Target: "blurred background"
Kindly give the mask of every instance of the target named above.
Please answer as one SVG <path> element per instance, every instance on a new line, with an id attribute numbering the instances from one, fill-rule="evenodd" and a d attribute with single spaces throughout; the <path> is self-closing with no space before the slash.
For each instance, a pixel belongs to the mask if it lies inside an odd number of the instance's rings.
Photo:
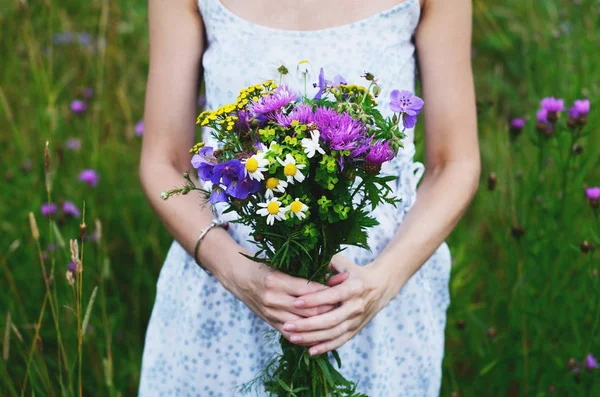
<path id="1" fill-rule="evenodd" d="M 153 304 L 158 273 L 171 240 L 147 204 L 138 181 L 138 160 L 143 132 L 142 114 L 148 60 L 147 7 L 146 0 L 4 0 L 0 9 L 0 331 L 0 396 L 136 395 L 145 330 Z M 600 84 L 600 0 L 475 0 L 473 53 L 483 165 L 481 187 L 469 211 L 449 239 L 453 262 L 442 396 L 600 396 L 600 282 L 600 219 L 595 187 L 600 185 L 600 118 L 597 110 Z M 536 119 L 542 97 L 564 98 L 565 107 L 554 123 Z M 84 235 L 83 277 L 76 277 L 80 266 L 73 262 L 70 241 Z M 581 107 L 567 112 L 577 98 L 591 100 L 589 115 Z M 418 131 L 419 155 L 422 161 L 422 131 Z"/>

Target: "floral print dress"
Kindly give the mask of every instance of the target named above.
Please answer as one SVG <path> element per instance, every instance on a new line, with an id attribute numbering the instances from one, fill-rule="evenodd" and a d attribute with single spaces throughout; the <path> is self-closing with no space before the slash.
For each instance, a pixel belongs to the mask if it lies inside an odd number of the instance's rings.
<path id="1" fill-rule="evenodd" d="M 407 0 L 385 11 L 350 24 L 316 31 L 294 31 L 270 28 L 250 23 L 231 12 L 218 0 L 199 0 L 199 9 L 205 25 L 208 45 L 203 56 L 207 108 L 216 108 L 224 104 L 234 102 L 240 89 L 267 79 L 279 79 L 277 68 L 284 64 L 291 72 L 284 82 L 301 92 L 306 88 L 295 77 L 296 66 L 300 60 L 309 60 L 315 69 L 311 79 L 315 81 L 321 66 L 328 78 L 340 74 L 351 83 L 363 84 L 361 77 L 367 70 L 377 77 L 383 90 L 379 97 L 383 109 L 388 109 L 391 89 L 414 90 L 415 67 L 413 35 L 420 17 L 419 0 Z M 158 280 L 156 301 L 147 330 L 139 396 L 239 396 L 236 387 L 252 379 L 279 348 L 278 338 L 265 338 L 273 329 L 224 288 L 217 279 L 200 269 L 191 256 L 175 241 L 169 251 Z M 433 397 L 439 395 L 447 308 L 449 304 L 450 253 L 445 242 L 404 286 L 398 295 L 365 327 L 351 340 L 338 349 L 343 363 L 340 373 L 358 383 L 358 390 L 372 397 Z M 403 201 L 397 208 L 383 204 L 373 212 L 381 224 L 369 231 L 370 252 L 356 247 L 348 247 L 343 254 L 361 266 L 369 263 L 384 249 L 416 199 L 416 186 L 423 172 L 423 165 L 414 161 L 413 131 L 408 129 L 404 147 L 392 161 L 384 165 L 382 172 L 398 176 L 393 188 Z M 249 250 L 256 250 L 248 240 L 249 230 L 244 225 L 232 224 L 229 232 L 235 240 Z M 203 138 L 210 146 L 219 146 L 206 132 Z M 232 214 L 222 215 L 223 207 L 216 207 L 222 219 L 231 219 Z M 315 95 L 318 89 L 308 84 L 308 95 Z M 258 389 L 253 395 L 264 396 Z"/>

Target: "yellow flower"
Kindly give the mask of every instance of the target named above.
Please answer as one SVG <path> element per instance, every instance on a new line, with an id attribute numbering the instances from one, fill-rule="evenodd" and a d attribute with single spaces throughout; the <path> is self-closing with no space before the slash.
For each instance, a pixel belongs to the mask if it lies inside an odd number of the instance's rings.
<path id="1" fill-rule="evenodd" d="M 284 194 L 285 192 L 285 188 L 287 188 L 288 184 L 286 181 L 273 177 L 267 179 L 266 184 L 267 189 L 265 195 L 266 198 L 269 199 L 273 198 L 275 193 L 276 192 Z"/>
<path id="2" fill-rule="evenodd" d="M 273 198 L 263 203 L 258 203 L 258 206 L 261 207 L 257 212 L 258 215 L 267 216 L 267 225 L 273 225 L 275 220 L 281 221 L 285 220 L 285 209 L 277 198 Z"/>
<path id="3" fill-rule="evenodd" d="M 301 183 L 305 178 L 301 171 L 306 166 L 303 164 L 297 164 L 295 158 L 291 155 L 287 153 L 285 160 L 281 160 L 280 158 L 277 158 L 278 162 L 284 167 L 284 174 L 287 178 L 287 182 L 293 184 L 295 180 Z"/>
<path id="4" fill-rule="evenodd" d="M 291 212 L 292 216 L 296 216 L 299 219 L 303 219 L 306 217 L 306 213 L 308 210 L 308 206 L 300 201 L 297 197 L 292 203 L 285 208 L 286 212 Z"/>

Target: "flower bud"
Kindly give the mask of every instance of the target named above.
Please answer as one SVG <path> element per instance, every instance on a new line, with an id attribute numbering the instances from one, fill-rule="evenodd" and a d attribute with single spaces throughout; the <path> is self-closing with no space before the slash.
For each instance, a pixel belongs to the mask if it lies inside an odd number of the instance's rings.
<path id="1" fill-rule="evenodd" d="M 369 72 L 365 72 L 364 76 L 363 77 L 368 81 L 373 81 L 375 77 L 374 76 L 373 74 Z"/>
<path id="2" fill-rule="evenodd" d="M 581 252 L 584 254 L 586 254 L 594 250 L 594 246 L 586 240 L 584 240 L 580 245 Z"/>
<path id="3" fill-rule="evenodd" d="M 573 153 L 577 155 L 582 154 L 584 149 L 583 150 L 583 146 L 576 144 L 577 145 L 573 145 L 572 150 Z"/>
<path id="4" fill-rule="evenodd" d="M 253 235 L 253 237 L 255 241 L 260 242 L 264 241 L 265 237 L 263 234 L 257 233 Z"/>
<path id="5" fill-rule="evenodd" d="M 79 230 L 80 234 L 80 239 L 83 241 L 85 237 L 87 229 L 87 225 L 82 220 L 82 224 L 81 222 Z"/>
<path id="6" fill-rule="evenodd" d="M 577 365 L 577 360 L 576 362 L 575 358 L 571 357 L 572 358 L 569 358 L 566 365 L 568 369 L 574 369 Z"/>
<path id="7" fill-rule="evenodd" d="M 49 143 L 47 140 L 46 143 L 44 151 L 44 162 L 45 172 L 48 173 L 50 169 L 50 158 L 49 147 Z"/>
<path id="8" fill-rule="evenodd" d="M 487 334 L 490 339 L 494 339 L 496 337 L 497 333 L 496 329 L 493 327 L 489 327 L 487 331 Z"/>
<path id="9" fill-rule="evenodd" d="M 461 319 L 457 321 L 456 325 L 459 330 L 464 330 L 466 325 L 465 320 Z"/>
<path id="10" fill-rule="evenodd" d="M 514 226 L 513 225 L 511 232 L 512 236 L 517 239 L 521 238 L 525 233 L 525 229 L 522 227 L 518 225 Z"/>
<path id="11" fill-rule="evenodd" d="M 491 172 L 488 177 L 488 189 L 491 191 L 495 190 L 495 189 L 497 182 L 497 178 L 495 173 L 493 172 Z"/>
<path id="12" fill-rule="evenodd" d="M 374 86 L 372 90 L 373 91 L 373 95 L 376 97 L 378 97 L 379 96 L 381 92 L 381 88 L 378 86 Z"/>

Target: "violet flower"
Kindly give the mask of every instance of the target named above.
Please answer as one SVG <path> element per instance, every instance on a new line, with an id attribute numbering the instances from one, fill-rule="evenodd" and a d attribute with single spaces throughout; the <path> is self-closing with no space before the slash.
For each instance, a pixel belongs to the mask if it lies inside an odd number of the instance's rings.
<path id="1" fill-rule="evenodd" d="M 318 81 L 318 85 L 319 89 L 317 93 L 314 98 L 317 101 L 321 99 L 324 92 L 327 86 L 324 74 L 324 70 L 321 66 Z"/>
<path id="2" fill-rule="evenodd" d="M 142 136 L 144 132 L 144 122 L 145 121 L 141 120 L 137 122 L 134 128 L 135 135 L 138 136 Z"/>
<path id="3" fill-rule="evenodd" d="M 600 366 L 597 361 L 595 357 L 591 354 L 588 354 L 587 358 L 586 356 L 586 365 L 587 369 L 593 369 L 600 368 Z"/>
<path id="4" fill-rule="evenodd" d="M 83 90 L 83 95 L 85 99 L 90 100 L 94 97 L 94 89 L 91 87 L 85 87 Z"/>
<path id="5" fill-rule="evenodd" d="M 279 86 L 268 95 L 262 97 L 259 101 L 252 104 L 250 109 L 256 114 L 269 114 L 287 105 L 292 101 L 296 100 L 297 96 L 288 86 L 283 85 Z"/>
<path id="6" fill-rule="evenodd" d="M 600 205 L 600 187 L 590 187 L 592 188 L 587 188 L 585 191 L 586 196 L 592 208 L 597 209 Z"/>
<path id="7" fill-rule="evenodd" d="M 81 217 L 80 216 L 80 212 L 73 202 L 69 201 L 65 201 L 63 204 L 62 210 L 64 214 L 69 215 L 75 218 Z"/>
<path id="8" fill-rule="evenodd" d="M 394 112 L 401 114 L 404 128 L 413 128 L 416 123 L 418 115 L 422 109 L 424 104 L 424 101 L 409 91 L 405 91 L 393 90 L 390 94 L 390 109 Z"/>
<path id="9" fill-rule="evenodd" d="M 72 112 L 76 114 L 80 114 L 84 113 L 87 109 L 88 108 L 87 103 L 81 100 L 75 99 L 71 104 L 71 108 Z"/>
<path id="10" fill-rule="evenodd" d="M 548 121 L 548 112 L 546 109 L 542 108 L 538 110 L 536 114 L 536 119 L 538 123 L 547 123 Z"/>
<path id="11" fill-rule="evenodd" d="M 311 105 L 303 104 L 296 107 L 287 115 L 285 115 L 281 112 L 277 112 L 274 117 L 275 121 L 281 126 L 286 127 L 291 127 L 292 121 L 296 120 L 302 124 L 308 124 L 314 120 L 314 114 Z"/>
<path id="12" fill-rule="evenodd" d="M 76 273 L 75 272 L 77 268 L 74 262 L 70 261 L 67 266 L 67 270 L 72 273 Z"/>
<path id="13" fill-rule="evenodd" d="M 515 118 L 511 120 L 510 124 L 512 129 L 523 129 L 525 125 L 525 120 L 522 118 Z"/>
<path id="14" fill-rule="evenodd" d="M 394 154 L 389 146 L 389 142 L 378 141 L 370 147 L 369 153 L 365 156 L 365 160 L 367 164 L 378 166 L 381 166 L 384 162 L 392 160 L 394 158 Z"/>
<path id="15" fill-rule="evenodd" d="M 95 170 L 91 169 L 85 169 L 80 173 L 79 178 L 80 181 L 85 183 L 92 187 L 96 187 L 99 181 L 99 176 Z"/>
<path id="16" fill-rule="evenodd" d="M 556 113 L 560 112 L 564 110 L 564 103 L 563 99 L 558 99 L 554 97 L 547 97 L 543 99 L 542 99 L 540 103 L 541 108 L 546 110 L 548 112 L 552 112 Z"/>
<path id="17" fill-rule="evenodd" d="M 590 102 L 587 98 L 582 100 L 575 100 L 574 103 L 573 107 L 577 112 L 580 116 L 587 116 L 590 110 Z"/>
<path id="18" fill-rule="evenodd" d="M 215 165 L 214 170 L 214 174 L 212 179 L 213 183 L 219 183 L 214 181 L 220 180 L 228 189 L 233 185 L 245 178 L 245 168 L 243 164 L 237 159 L 233 159 L 222 163 Z"/>
<path id="19" fill-rule="evenodd" d="M 328 84 L 331 85 L 332 88 L 338 88 L 340 84 L 341 85 L 346 85 L 348 84 L 346 80 L 340 75 L 336 75 L 333 80 L 334 81 L 327 81 Z"/>
<path id="20" fill-rule="evenodd" d="M 231 196 L 240 200 L 244 200 L 251 194 L 253 194 L 259 191 L 262 185 L 259 181 L 252 179 L 248 177 L 242 178 L 244 179 L 227 184 L 226 192 Z"/>
<path id="21" fill-rule="evenodd" d="M 57 207 L 55 203 L 46 203 L 41 206 L 41 212 L 43 216 L 49 217 L 55 214 L 57 210 Z"/>
<path id="22" fill-rule="evenodd" d="M 215 179 L 214 173 L 214 169 L 216 161 L 213 155 L 214 149 L 209 146 L 205 146 L 200 149 L 199 153 L 192 156 L 191 163 L 194 168 L 198 169 L 198 176 L 201 180 L 206 181 L 211 181 L 216 184 L 218 184 L 220 180 L 220 177 Z"/>
<path id="23" fill-rule="evenodd" d="M 75 151 L 79 151 L 81 148 L 81 140 L 78 138 L 73 138 L 71 137 L 70 139 L 69 137 L 65 143 L 65 145 L 68 150 Z"/>
<path id="24" fill-rule="evenodd" d="M 340 114 L 332 109 L 324 108 L 318 108 L 315 113 L 314 120 L 321 132 L 320 138 L 333 150 L 354 150 L 363 142 L 367 139 L 365 133 L 365 126 L 359 121 L 353 119 L 348 113 Z"/>
<path id="25" fill-rule="evenodd" d="M 212 203 L 213 204 L 221 202 L 226 202 L 228 201 L 228 197 L 224 190 L 221 186 L 217 185 L 215 185 L 211 194 L 209 197 L 208 202 Z"/>

